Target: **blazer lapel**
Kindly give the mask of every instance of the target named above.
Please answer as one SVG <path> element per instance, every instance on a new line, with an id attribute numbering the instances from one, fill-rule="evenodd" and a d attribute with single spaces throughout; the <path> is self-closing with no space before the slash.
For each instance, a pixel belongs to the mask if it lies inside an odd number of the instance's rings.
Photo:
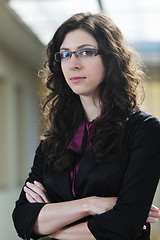
<path id="1" fill-rule="evenodd" d="M 71 182 L 70 174 L 68 170 L 66 170 L 66 171 L 56 176 L 56 182 L 58 183 L 57 186 L 58 191 L 56 191 L 60 193 L 60 196 L 64 196 L 62 197 L 67 200 L 71 200 L 72 198 Z"/>
<path id="2" fill-rule="evenodd" d="M 72 200 L 73 198 L 71 187 L 71 180 L 69 170 L 67 170 L 61 173 L 58 173 L 54 171 L 48 166 L 45 168 L 47 168 L 45 172 L 46 174 L 45 181 L 45 185 L 46 185 L 48 189 L 48 193 L 51 194 L 50 198 L 56 201 L 63 201 L 65 198 L 66 202 L 68 200 Z M 52 197 L 52 193 L 54 193 L 53 195 Z"/>
<path id="3" fill-rule="evenodd" d="M 96 161 L 93 156 L 89 156 L 91 155 L 87 152 L 82 158 L 80 161 L 80 164 L 77 176 L 76 175 L 75 186 L 75 192 L 77 192 L 80 186 L 83 182 L 85 178 L 88 174 L 95 166 L 97 164 Z"/>

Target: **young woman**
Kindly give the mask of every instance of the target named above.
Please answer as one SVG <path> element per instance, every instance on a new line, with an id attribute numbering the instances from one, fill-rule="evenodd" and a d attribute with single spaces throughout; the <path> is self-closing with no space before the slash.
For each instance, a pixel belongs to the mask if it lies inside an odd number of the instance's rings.
<path id="1" fill-rule="evenodd" d="M 120 31 L 110 18 L 102 14 L 79 13 L 73 16 L 61 25 L 48 45 L 47 50 L 48 59 L 46 63 L 47 79 L 46 86 L 50 91 L 43 108 L 49 107 L 47 132 L 37 149 L 33 166 L 13 213 L 14 224 L 20 237 L 27 239 L 36 239 L 47 234 L 54 239 L 69 240 L 102 240 L 106 239 L 115 240 L 149 240 L 150 230 L 149 222 L 157 221 L 152 217 L 159 218 L 158 209 L 151 205 L 159 179 L 160 173 L 160 121 L 155 117 L 140 110 L 139 107 L 143 100 L 142 81 L 144 74 L 139 61 L 131 48 L 127 46 Z"/>

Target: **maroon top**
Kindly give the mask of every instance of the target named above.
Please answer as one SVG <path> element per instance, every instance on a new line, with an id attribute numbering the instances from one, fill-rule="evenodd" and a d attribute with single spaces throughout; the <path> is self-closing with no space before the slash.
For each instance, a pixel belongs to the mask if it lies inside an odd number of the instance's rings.
<path id="1" fill-rule="evenodd" d="M 80 164 L 80 159 L 83 154 L 91 147 L 91 141 L 93 134 L 95 130 L 95 125 L 94 120 L 91 122 L 82 121 L 79 126 L 77 130 L 69 144 L 67 148 L 77 153 L 77 157 L 76 162 L 77 162 L 74 167 L 70 172 L 70 174 L 72 182 L 72 192 L 75 197 L 74 184 L 76 175 L 77 175 Z"/>

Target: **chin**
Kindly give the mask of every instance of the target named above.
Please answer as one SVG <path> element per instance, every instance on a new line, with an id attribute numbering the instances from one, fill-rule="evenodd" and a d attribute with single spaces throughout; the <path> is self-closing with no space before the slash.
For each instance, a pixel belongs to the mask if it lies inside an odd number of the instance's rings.
<path id="1" fill-rule="evenodd" d="M 80 96 L 85 96 L 92 95 L 88 92 L 85 91 L 87 90 L 83 88 L 83 89 L 79 87 L 75 88 L 73 87 L 71 88 L 74 93 Z"/>
<path id="2" fill-rule="evenodd" d="M 75 94 L 80 95 L 86 94 L 85 93 L 85 92 L 79 89 L 73 89 L 72 87 L 72 90 Z"/>

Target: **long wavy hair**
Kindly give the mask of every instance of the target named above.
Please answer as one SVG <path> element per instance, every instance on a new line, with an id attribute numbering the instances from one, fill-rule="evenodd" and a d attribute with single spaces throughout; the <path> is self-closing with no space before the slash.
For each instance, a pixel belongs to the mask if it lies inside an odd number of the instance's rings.
<path id="1" fill-rule="evenodd" d="M 47 131 L 43 138 L 42 149 L 47 159 L 48 163 L 52 165 L 55 170 L 62 171 L 72 166 L 74 162 L 74 155 L 67 147 L 80 123 L 80 122 L 86 118 L 79 96 L 74 93 L 67 84 L 63 75 L 61 67 L 61 63 L 55 61 L 54 54 L 59 51 L 66 34 L 77 29 L 83 29 L 92 35 L 98 41 L 98 48 L 103 51 L 101 55 L 105 70 L 105 77 L 98 87 L 99 98 L 101 105 L 101 113 L 99 117 L 96 121 L 96 130 L 92 139 L 92 146 L 89 152 L 93 153 L 97 160 L 103 159 L 112 151 L 118 151 L 122 139 L 127 118 L 132 114 L 137 111 L 139 105 L 143 102 L 144 96 L 142 81 L 145 75 L 143 69 L 143 65 L 137 58 L 136 52 L 130 47 L 126 43 L 120 30 L 110 18 L 104 14 L 79 13 L 74 15 L 63 23 L 58 29 L 49 43 L 46 50 L 47 56 L 47 60 L 45 64 L 46 80 L 46 86 L 49 92 L 45 99 L 43 109 L 47 118 Z"/>

